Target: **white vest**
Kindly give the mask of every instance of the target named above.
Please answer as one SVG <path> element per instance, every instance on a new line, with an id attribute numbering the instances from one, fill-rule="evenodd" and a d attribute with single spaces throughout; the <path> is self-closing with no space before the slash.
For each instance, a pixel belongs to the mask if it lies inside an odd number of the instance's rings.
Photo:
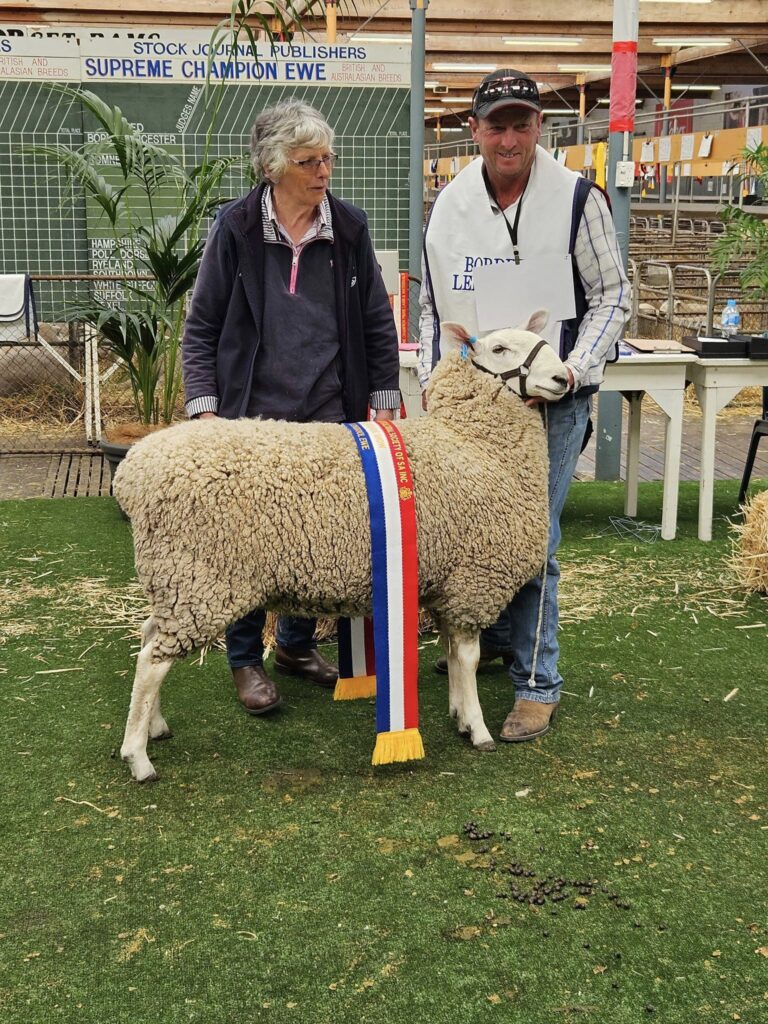
<path id="1" fill-rule="evenodd" d="M 482 175 L 482 159 L 478 158 L 465 167 L 437 196 L 424 237 L 435 310 L 441 321 L 454 321 L 462 324 L 473 334 L 478 334 L 472 271 L 476 265 L 510 257 L 512 250 L 509 232 L 502 216 L 493 212 Z M 537 146 L 530 177 L 522 199 L 518 229 L 518 249 L 521 259 L 549 255 L 565 256 L 569 250 L 574 194 L 580 175 L 560 165 L 542 147 Z M 557 351 L 559 347 L 561 324 L 555 321 L 548 324 L 542 334 Z M 513 203 L 505 212 L 509 224 L 513 225 L 518 203 Z"/>

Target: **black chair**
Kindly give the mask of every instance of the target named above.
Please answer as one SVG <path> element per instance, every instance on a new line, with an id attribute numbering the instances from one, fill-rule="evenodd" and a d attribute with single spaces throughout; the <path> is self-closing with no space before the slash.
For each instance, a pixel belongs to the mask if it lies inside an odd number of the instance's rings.
<path id="1" fill-rule="evenodd" d="M 755 421 L 749 447 L 738 498 L 738 504 L 742 505 L 745 499 L 751 476 L 759 442 L 761 438 L 768 435 L 768 389 L 763 388 L 763 401 L 762 418 Z"/>

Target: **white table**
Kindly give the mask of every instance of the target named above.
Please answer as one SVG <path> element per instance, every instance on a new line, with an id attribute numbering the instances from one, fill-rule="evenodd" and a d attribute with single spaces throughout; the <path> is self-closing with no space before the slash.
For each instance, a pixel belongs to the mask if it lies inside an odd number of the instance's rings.
<path id="1" fill-rule="evenodd" d="M 643 394 L 649 394 L 667 416 L 665 439 L 661 537 L 667 540 L 674 539 L 676 533 L 684 395 L 687 366 L 697 358 L 691 354 L 654 354 L 636 353 L 630 356 L 621 356 L 618 362 L 607 365 L 601 390 L 622 392 L 629 405 L 628 445 L 625 499 L 625 514 L 636 517 L 638 492 L 641 412 Z M 422 415 L 420 393 L 416 372 L 416 352 L 400 352 L 400 385 L 408 417 Z"/>
<path id="2" fill-rule="evenodd" d="M 685 384 L 687 367 L 697 358 L 692 354 L 648 354 L 640 352 L 618 358 L 618 362 L 606 365 L 601 391 L 621 392 L 629 406 L 627 465 L 626 473 L 625 514 L 636 517 L 637 509 L 642 401 L 645 394 L 650 395 L 666 416 L 661 534 L 664 540 L 674 539 L 676 533 Z"/>
<path id="3" fill-rule="evenodd" d="M 693 382 L 702 412 L 701 453 L 699 500 L 698 535 L 701 540 L 709 542 L 712 538 L 716 416 L 745 386 L 768 386 L 768 361 L 743 358 L 700 358 L 691 363 L 688 372 L 688 379 Z"/>

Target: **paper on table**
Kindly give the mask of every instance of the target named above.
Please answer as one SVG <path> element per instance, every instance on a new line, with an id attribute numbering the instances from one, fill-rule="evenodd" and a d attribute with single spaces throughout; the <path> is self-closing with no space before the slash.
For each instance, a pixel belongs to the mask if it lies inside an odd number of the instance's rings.
<path id="1" fill-rule="evenodd" d="M 698 156 L 701 158 L 708 158 L 712 149 L 713 139 L 714 137 L 710 134 L 705 134 L 701 140 L 698 152 Z"/>
<path id="2" fill-rule="evenodd" d="M 655 162 L 655 149 L 653 140 L 652 140 L 642 142 L 640 161 L 643 163 L 651 163 Z"/>
<path id="3" fill-rule="evenodd" d="M 550 322 L 570 319 L 576 315 L 571 256 L 567 254 L 542 256 L 525 259 L 518 265 L 513 262 L 476 267 L 473 272 L 478 330 L 489 331 L 516 326 L 527 321 L 531 314 L 539 309 L 547 309 Z"/>
<path id="4" fill-rule="evenodd" d="M 693 134 L 681 135 L 681 145 L 680 160 L 683 161 L 692 160 L 694 156 L 695 138 Z"/>
<path id="5" fill-rule="evenodd" d="M 667 136 L 659 139 L 659 162 L 663 163 L 667 163 L 670 161 L 671 153 L 671 138 Z"/>

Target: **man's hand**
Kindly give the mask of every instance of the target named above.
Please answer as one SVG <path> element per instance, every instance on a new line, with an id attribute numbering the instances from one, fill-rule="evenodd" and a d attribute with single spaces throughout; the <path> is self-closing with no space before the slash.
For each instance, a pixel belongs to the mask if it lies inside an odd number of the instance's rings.
<path id="1" fill-rule="evenodd" d="M 421 399 L 421 403 L 423 411 L 426 412 L 428 411 L 428 407 L 426 391 L 422 392 Z"/>
<path id="2" fill-rule="evenodd" d="M 378 409 L 374 411 L 375 413 L 375 421 L 382 421 L 386 420 L 390 421 L 394 420 L 396 410 L 388 409 Z"/>
<path id="3" fill-rule="evenodd" d="M 203 412 L 196 417 L 196 419 L 201 420 L 205 419 L 218 418 L 217 414 L 212 412 Z"/>

